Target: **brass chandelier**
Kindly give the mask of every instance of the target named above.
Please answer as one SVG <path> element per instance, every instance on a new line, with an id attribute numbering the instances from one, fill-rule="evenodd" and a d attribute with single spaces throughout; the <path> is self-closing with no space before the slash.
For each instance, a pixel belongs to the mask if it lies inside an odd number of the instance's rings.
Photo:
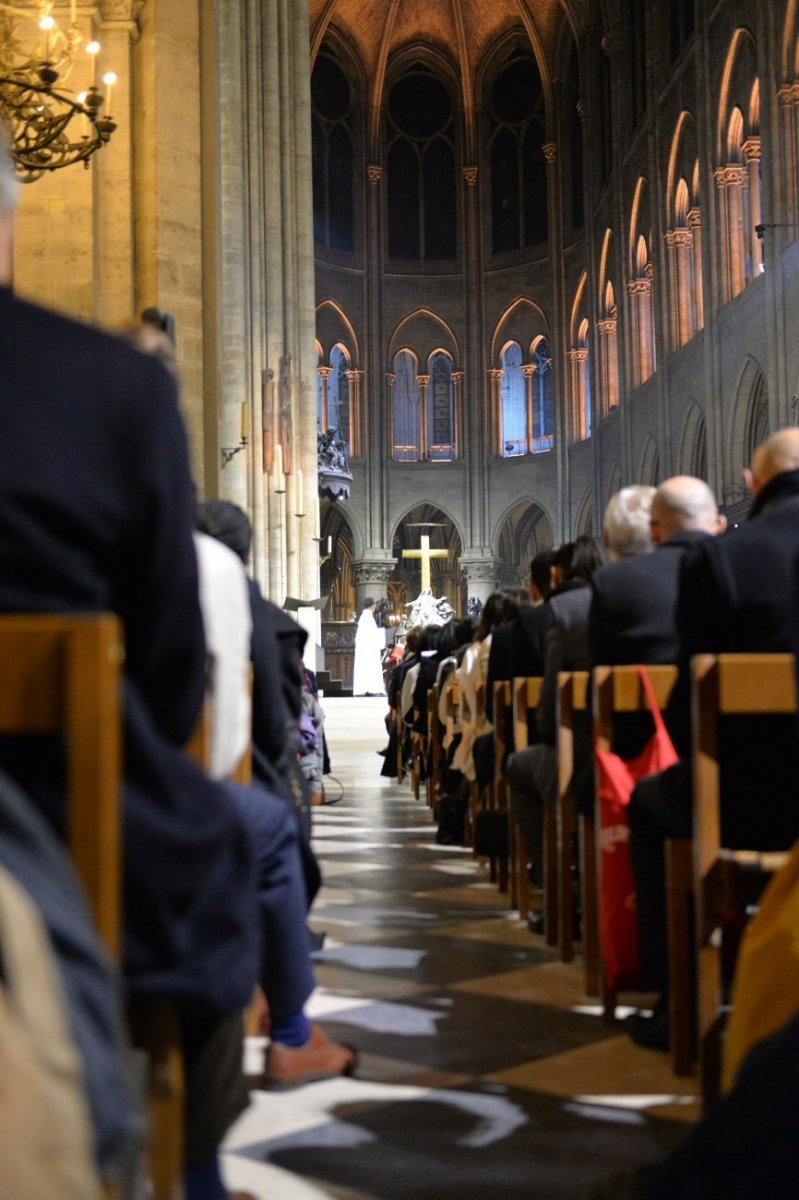
<path id="1" fill-rule="evenodd" d="M 104 75 L 105 96 L 96 85 L 96 65 L 100 44 L 92 40 L 84 48 L 91 81 L 85 91 L 74 94 L 65 84 L 72 71 L 81 61 L 82 38 L 76 16 L 76 0 L 70 0 L 70 24 L 63 30 L 52 12 L 53 0 L 39 0 L 35 7 L 26 9 L 0 2 L 0 115 L 8 125 L 12 156 L 18 177 L 23 182 L 33 182 L 45 173 L 82 162 L 88 167 L 89 158 L 107 142 L 117 127 L 110 113 L 110 100 L 116 77 L 112 71 Z"/>

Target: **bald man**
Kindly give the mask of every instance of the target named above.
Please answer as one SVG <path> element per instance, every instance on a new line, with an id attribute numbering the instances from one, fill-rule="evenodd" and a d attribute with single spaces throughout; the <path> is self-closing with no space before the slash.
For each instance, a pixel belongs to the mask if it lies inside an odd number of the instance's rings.
<path id="1" fill-rule="evenodd" d="M 638 895 L 639 942 L 645 986 L 665 992 L 667 977 L 663 867 L 663 847 L 665 838 L 692 836 L 692 801 L 688 763 L 690 752 L 690 658 L 697 653 L 793 651 L 791 624 L 794 619 L 793 565 L 799 552 L 799 428 L 790 428 L 777 432 L 757 449 L 746 477 L 754 498 L 748 521 L 717 538 L 704 538 L 685 552 L 681 567 L 676 613 L 680 674 L 669 705 L 670 728 L 682 760 L 675 768 L 641 782 L 634 791 L 629 810 L 631 856 Z M 796 798 L 799 758 L 793 718 L 747 717 L 727 718 L 720 732 L 722 819 L 721 837 L 724 847 L 775 850 L 789 848 L 799 836 L 799 804 Z M 651 1025 L 638 1017 L 629 1027 L 634 1039 L 650 1046 L 667 1044 L 667 1012 L 660 1004 Z"/>
<path id="2" fill-rule="evenodd" d="M 639 552 L 610 563 L 595 573 L 591 584 L 593 592 L 589 632 L 592 665 L 615 665 L 635 663 L 667 663 L 676 661 L 678 650 L 675 614 L 680 565 L 685 551 L 695 543 L 722 532 L 726 527 L 725 518 L 719 514 L 714 494 L 703 480 L 689 476 L 676 476 L 665 481 L 653 492 L 646 507 L 648 528 L 656 553 Z M 638 751 L 634 746 L 619 747 L 619 753 L 630 756 Z M 607 507 L 612 513 L 619 506 L 614 496 Z M 606 514 L 605 526 L 613 527 Z"/>

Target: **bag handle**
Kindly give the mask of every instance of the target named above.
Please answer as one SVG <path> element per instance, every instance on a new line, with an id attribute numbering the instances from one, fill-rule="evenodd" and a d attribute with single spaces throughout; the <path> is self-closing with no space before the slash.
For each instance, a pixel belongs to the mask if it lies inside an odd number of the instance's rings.
<path id="1" fill-rule="evenodd" d="M 656 697 L 652 683 L 645 666 L 639 664 L 637 668 L 649 711 L 653 719 L 657 733 L 661 735 L 664 734 L 668 735 L 662 713 Z"/>

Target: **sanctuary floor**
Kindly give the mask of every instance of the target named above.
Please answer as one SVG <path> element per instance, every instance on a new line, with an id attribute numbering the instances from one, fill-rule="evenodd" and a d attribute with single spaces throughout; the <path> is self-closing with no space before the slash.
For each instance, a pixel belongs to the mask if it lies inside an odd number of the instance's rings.
<path id="1" fill-rule="evenodd" d="M 385 700 L 377 698 L 323 700 L 334 778 L 327 790 L 341 801 L 316 810 L 314 831 L 325 882 L 314 906 L 312 926 L 326 932 L 325 948 L 317 958 L 318 987 L 309 1010 L 331 1036 L 360 1048 L 357 1076 L 279 1093 L 258 1091 L 225 1142 L 224 1170 L 229 1187 L 246 1188 L 261 1200 L 585 1200 L 595 1182 L 663 1157 L 698 1114 L 694 1081 L 673 1077 L 664 1054 L 638 1048 L 621 1032 L 603 1023 L 598 1007 L 583 995 L 580 963 L 566 965 L 518 920 L 469 850 L 436 846 L 431 812 L 407 788 L 379 776 Z M 249 1061 L 260 1055 L 259 1039 L 249 1039 Z"/>

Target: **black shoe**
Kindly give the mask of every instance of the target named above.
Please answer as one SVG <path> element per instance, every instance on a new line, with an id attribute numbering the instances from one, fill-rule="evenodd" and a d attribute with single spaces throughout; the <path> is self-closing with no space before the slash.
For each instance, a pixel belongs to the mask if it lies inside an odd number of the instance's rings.
<path id="1" fill-rule="evenodd" d="M 545 914 L 543 910 L 537 910 L 528 912 L 527 919 L 528 928 L 531 933 L 538 934 L 545 934 Z"/>
<path id="2" fill-rule="evenodd" d="M 636 1044 L 645 1048 L 662 1051 L 668 1051 L 670 1044 L 670 1032 L 669 1015 L 665 1000 L 661 998 L 657 1002 L 650 1016 L 645 1016 L 641 1013 L 637 1013 L 626 1019 L 623 1023 L 625 1030 Z"/>

